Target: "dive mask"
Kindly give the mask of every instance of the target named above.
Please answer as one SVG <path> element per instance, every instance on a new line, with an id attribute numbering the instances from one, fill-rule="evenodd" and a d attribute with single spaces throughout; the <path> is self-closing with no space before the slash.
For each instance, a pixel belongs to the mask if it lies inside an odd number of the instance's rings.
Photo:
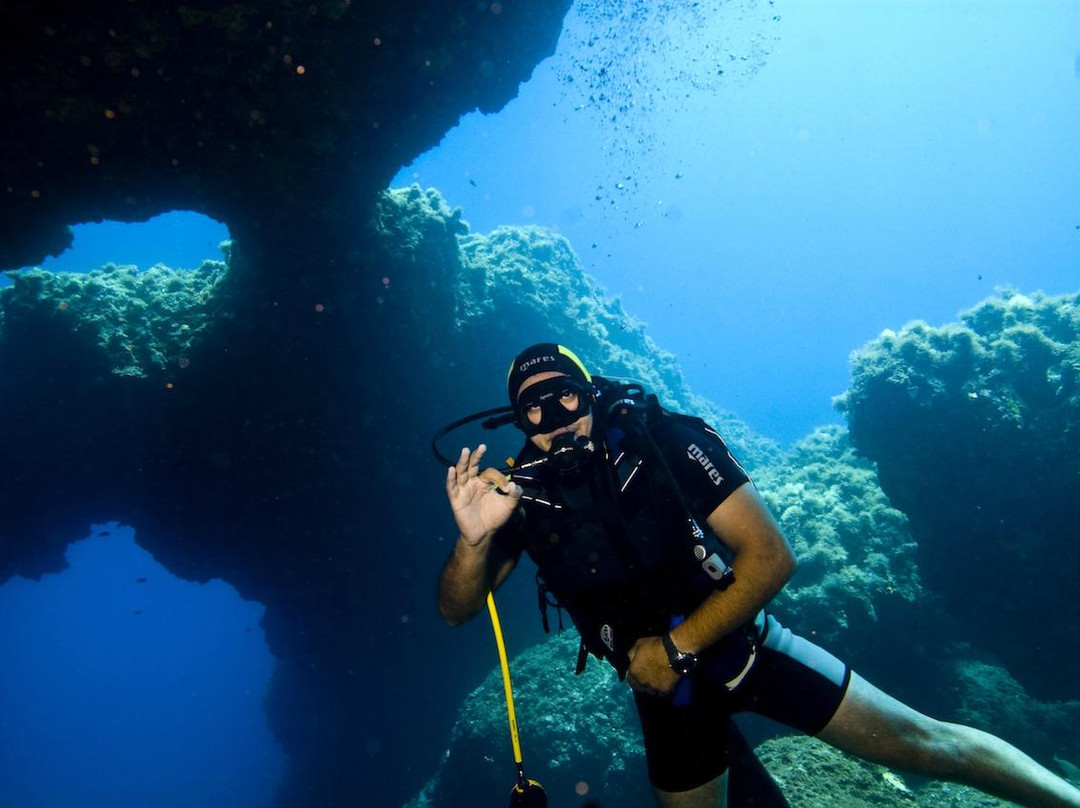
<path id="1" fill-rule="evenodd" d="M 568 426 L 589 413 L 594 390 L 568 376 L 559 376 L 536 383 L 522 392 L 514 409 L 517 426 L 528 436 L 551 432 L 562 427 Z"/>

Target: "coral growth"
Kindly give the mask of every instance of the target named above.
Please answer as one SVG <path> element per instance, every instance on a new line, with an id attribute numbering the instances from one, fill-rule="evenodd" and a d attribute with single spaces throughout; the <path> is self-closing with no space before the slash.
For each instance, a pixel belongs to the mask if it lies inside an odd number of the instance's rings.
<path id="1" fill-rule="evenodd" d="M 792 544 L 799 561 L 799 571 L 773 604 L 787 625 L 846 655 L 855 649 L 866 656 L 878 636 L 910 628 L 918 618 L 923 594 L 915 559 L 915 547 L 904 515 L 891 506 L 878 485 L 874 467 L 850 448 L 845 430 L 835 426 L 820 428 L 795 446 L 782 462 L 765 467 L 756 475 L 756 484 Z"/>
<path id="2" fill-rule="evenodd" d="M 542 782 L 554 805 L 572 801 L 579 783 L 587 784 L 590 795 L 604 804 L 647 805 L 652 798 L 647 783 L 640 732 L 630 692 L 609 667 L 592 661 L 581 676 L 572 676 L 578 645 L 576 632 L 570 631 L 554 636 L 512 660 L 511 664 L 517 717 L 526 774 Z M 447 808 L 483 802 L 482 795 L 502 794 L 516 781 L 501 674 L 496 669 L 464 700 L 451 736 L 450 747 L 432 782 L 424 790 L 423 800 L 409 805 Z"/>
<path id="3" fill-rule="evenodd" d="M 1080 602 L 1061 595 L 1076 588 L 1075 566 L 1061 561 L 1074 556 L 1080 522 L 1080 315 L 1080 295 L 1053 296 L 1007 292 L 962 314 L 959 323 L 936 328 L 917 322 L 898 332 L 887 331 L 852 357 L 853 386 L 837 403 L 849 420 L 852 444 L 876 464 L 883 489 L 893 503 L 908 516 L 919 546 L 919 567 L 923 578 L 961 622 L 964 636 L 997 654 L 1027 688 L 1045 698 L 1073 697 L 1080 675 L 1080 657 L 1063 651 L 1080 644 Z M 1030 654 L 1032 645 L 1054 655 L 1053 665 Z"/>
<path id="4" fill-rule="evenodd" d="M 136 267 L 109 265 L 85 274 L 44 272 L 38 269 L 7 273 L 14 283 L 2 299 L 8 338 L 19 323 L 34 320 L 52 322 L 56 328 L 79 329 L 85 339 L 99 346 L 107 356 L 111 372 L 123 376 L 143 377 L 185 367 L 190 360 L 192 343 L 204 333 L 210 320 L 207 304 L 225 273 L 225 263 L 207 260 L 196 270 L 173 270 L 160 264 L 140 273 Z"/>

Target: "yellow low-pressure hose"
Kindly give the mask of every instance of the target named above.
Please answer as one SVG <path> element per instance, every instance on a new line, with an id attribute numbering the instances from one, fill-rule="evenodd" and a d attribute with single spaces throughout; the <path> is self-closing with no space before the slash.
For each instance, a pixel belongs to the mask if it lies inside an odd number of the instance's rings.
<path id="1" fill-rule="evenodd" d="M 524 771 L 517 724 L 509 666 L 500 622 L 493 595 L 489 593 L 487 599 L 488 609 L 497 646 L 502 674 L 506 704 L 514 757 L 517 770 L 517 780 L 511 790 L 510 797 L 510 808 L 547 808 L 547 798 L 546 793 L 538 781 L 526 778 Z"/>
<path id="2" fill-rule="evenodd" d="M 522 756 L 517 726 L 512 686 L 507 655 L 499 618 L 493 594 L 489 592 L 487 599 L 487 604 L 498 651 L 502 674 L 507 712 L 515 762 L 520 770 L 522 765 Z"/>

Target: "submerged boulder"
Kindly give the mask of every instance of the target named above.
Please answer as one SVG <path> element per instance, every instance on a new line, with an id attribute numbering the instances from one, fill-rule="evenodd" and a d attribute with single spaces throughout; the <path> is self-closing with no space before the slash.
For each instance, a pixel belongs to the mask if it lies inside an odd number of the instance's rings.
<path id="1" fill-rule="evenodd" d="M 887 682 L 891 688 L 904 684 L 895 674 L 899 662 L 914 655 L 932 658 L 941 648 L 940 637 L 924 634 L 925 627 L 940 618 L 920 579 L 915 543 L 906 517 L 890 503 L 879 486 L 874 466 L 854 452 L 843 427 L 821 427 L 796 444 L 780 461 L 763 467 L 754 480 L 791 544 L 800 564 L 796 574 L 770 605 L 787 627 L 817 642 L 875 680 Z M 902 645 L 895 641 L 897 635 L 906 638 Z"/>
<path id="2" fill-rule="evenodd" d="M 1042 698 L 1075 698 L 1075 683 L 1080 680 L 1080 659 L 1071 651 L 1080 641 L 1080 603 L 1066 596 L 1077 584 L 1072 559 L 1080 536 L 1080 320 L 1080 295 L 1026 295 L 1010 291 L 961 314 L 960 322 L 937 328 L 918 321 L 897 332 L 888 331 L 852 356 L 852 387 L 837 402 L 847 416 L 853 447 L 876 464 L 881 485 L 891 502 L 908 517 L 917 543 L 920 575 L 960 624 L 963 637 L 994 653 L 1029 691 Z"/>
<path id="3" fill-rule="evenodd" d="M 609 666 L 592 659 L 581 676 L 572 675 L 578 648 L 577 633 L 571 630 L 551 637 L 510 661 L 517 721 L 526 776 L 541 782 L 553 805 L 575 802 L 586 796 L 602 804 L 650 806 L 653 797 L 648 785 L 641 737 L 632 695 Z M 493 802 L 512 788 L 516 778 L 501 671 L 495 668 L 462 704 L 443 760 L 433 778 L 407 808 L 449 808 Z"/>

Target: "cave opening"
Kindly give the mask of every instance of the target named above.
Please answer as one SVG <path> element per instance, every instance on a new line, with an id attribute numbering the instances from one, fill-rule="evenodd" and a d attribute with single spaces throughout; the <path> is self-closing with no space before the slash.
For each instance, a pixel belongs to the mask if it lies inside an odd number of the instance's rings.
<path id="1" fill-rule="evenodd" d="M 46 258 L 39 267 L 54 272 L 87 272 L 111 263 L 119 265 L 135 265 L 142 271 L 160 263 L 175 269 L 196 269 L 206 260 L 223 260 L 221 244 L 231 238 L 227 225 L 201 213 L 188 210 L 173 210 L 155 216 L 144 222 L 130 223 L 110 220 L 94 223 L 75 224 L 71 229 L 74 237 L 73 245 L 59 255 Z M 11 283 L 5 276 L 0 275 L 0 287 Z"/>
<path id="2" fill-rule="evenodd" d="M 94 526 L 89 536 L 68 546 L 66 571 L 34 581 L 17 576 L 0 587 L 0 780 L 5 784 L 5 804 L 50 808 L 75 805 L 225 806 L 259 808 L 272 803 L 284 766 L 284 754 L 268 729 L 262 701 L 275 665 L 260 624 L 265 607 L 242 599 L 232 587 L 217 579 L 204 584 L 177 579 L 136 543 L 133 529 L 113 523 Z"/>

